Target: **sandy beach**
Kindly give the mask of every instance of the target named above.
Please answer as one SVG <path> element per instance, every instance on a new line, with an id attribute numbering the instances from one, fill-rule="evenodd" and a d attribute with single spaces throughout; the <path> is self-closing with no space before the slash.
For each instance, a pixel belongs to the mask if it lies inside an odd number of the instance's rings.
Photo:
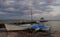
<path id="1" fill-rule="evenodd" d="M 0 37 L 29 37 L 27 36 L 32 37 L 49 37 L 47 33 L 37 32 L 36 34 L 35 32 L 31 33 L 21 31 L 13 32 L 1 32 L 0 30 Z M 56 32 L 56 33 L 51 35 L 50 37 L 60 37 L 60 32 Z"/>

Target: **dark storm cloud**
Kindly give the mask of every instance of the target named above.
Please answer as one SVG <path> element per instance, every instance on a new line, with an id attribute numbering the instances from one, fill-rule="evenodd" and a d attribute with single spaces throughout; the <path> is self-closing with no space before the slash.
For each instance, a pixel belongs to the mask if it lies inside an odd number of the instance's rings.
<path id="1" fill-rule="evenodd" d="M 31 14 L 31 8 L 33 13 L 33 14 L 36 14 L 36 13 L 39 14 L 39 13 L 45 13 L 46 12 L 48 13 L 52 11 L 52 8 L 50 7 L 51 0 L 0 0 L 0 12 L 3 12 L 6 13 L 6 14 L 2 14 L 2 15 L 5 15 L 5 17 L 2 16 L 2 17 L 7 19 L 7 18 L 10 18 L 10 17 L 12 18 L 16 16 L 19 18 L 19 17 L 22 17 L 23 18 L 23 17 L 27 17 L 27 18 L 30 17 L 30 14 Z M 17 19 L 17 18 L 14 18 L 14 19 Z M 7 16 L 7 15 L 9 15 Z M 14 16 L 12 17 L 12 16 Z M 8 13 L 8 14 L 7 14 Z M 1 16 L 0 16 L 1 17 Z"/>

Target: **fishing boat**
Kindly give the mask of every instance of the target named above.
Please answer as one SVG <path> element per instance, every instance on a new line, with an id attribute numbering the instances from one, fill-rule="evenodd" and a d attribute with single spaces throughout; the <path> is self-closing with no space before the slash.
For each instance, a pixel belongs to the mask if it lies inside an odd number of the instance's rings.
<path id="1" fill-rule="evenodd" d="M 49 31 L 50 30 L 50 26 L 46 26 L 37 24 L 31 24 L 33 25 L 29 24 L 19 25 L 7 24 L 5 24 L 5 26 L 8 32 L 9 31 L 14 31 L 25 30 L 29 30 L 27 29 L 35 31 L 41 30 L 44 31 Z"/>
<path id="2" fill-rule="evenodd" d="M 25 30 L 32 27 L 31 26 L 30 24 L 19 25 L 9 24 L 5 24 L 7 31 L 14 31 Z"/>
<path id="3" fill-rule="evenodd" d="M 45 20 L 43 20 L 41 21 L 40 19 L 40 22 L 49 22 Z"/>
<path id="4" fill-rule="evenodd" d="M 5 24 L 0 24 L 0 31 L 6 31 L 6 29 Z"/>
<path id="5" fill-rule="evenodd" d="M 52 28 L 50 26 L 40 25 L 34 25 L 33 24 L 32 29 L 38 31 L 39 30 L 47 32 Z"/>

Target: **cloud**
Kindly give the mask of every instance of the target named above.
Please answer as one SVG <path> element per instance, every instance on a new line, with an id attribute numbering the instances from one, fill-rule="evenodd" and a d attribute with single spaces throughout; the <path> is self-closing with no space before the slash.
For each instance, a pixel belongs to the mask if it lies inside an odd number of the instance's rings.
<path id="1" fill-rule="evenodd" d="M 1 13 L 0 14 L 2 14 L 3 13 L 5 17 L 3 17 L 3 14 L 2 17 L 0 16 L 1 18 L 6 19 L 24 19 L 22 18 L 26 19 L 30 19 L 31 17 L 31 11 L 32 9 L 33 18 L 38 18 L 44 16 L 45 16 L 49 17 L 46 15 L 50 13 L 51 16 L 52 13 L 51 12 L 53 11 L 53 7 L 51 6 L 52 0 L 0 0 L 0 11 Z M 8 13 L 8 14 L 7 15 L 7 13 Z"/>
<path id="2" fill-rule="evenodd" d="M 0 13 L 0 14 L 4 15 L 9 13 L 1 12 Z"/>

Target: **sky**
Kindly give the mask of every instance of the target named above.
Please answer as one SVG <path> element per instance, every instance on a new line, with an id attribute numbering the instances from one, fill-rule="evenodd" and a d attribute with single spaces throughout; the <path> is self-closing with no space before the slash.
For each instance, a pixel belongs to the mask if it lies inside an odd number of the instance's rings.
<path id="1" fill-rule="evenodd" d="M 60 20 L 60 0 L 0 0 L 0 19 L 31 19 L 31 11 L 32 13 L 32 18 L 35 19 L 40 19 L 42 17 L 46 18 L 44 19 L 56 20 Z"/>

